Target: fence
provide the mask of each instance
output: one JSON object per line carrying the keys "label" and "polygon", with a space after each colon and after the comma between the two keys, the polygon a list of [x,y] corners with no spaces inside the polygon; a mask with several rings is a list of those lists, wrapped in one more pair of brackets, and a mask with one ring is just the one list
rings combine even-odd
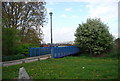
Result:
{"label": "fence", "polygon": [[53,47],[52,50],[52,57],[54,58],[58,58],[70,55],[75,54],[81,51],[80,50],[78,47],[74,46],[66,46],[64,47]]}
{"label": "fence", "polygon": [[[58,58],[63,57],[68,55],[75,54],[81,51],[80,50],[78,47],[74,46],[65,46],[63,47],[52,47],[52,57],[54,58]],[[46,55],[47,54],[51,54],[51,50],[50,47],[40,47],[38,48],[30,48],[30,57],[37,56]]]}
{"label": "fence", "polygon": [[49,54],[51,53],[50,47],[41,47],[37,48],[30,48],[30,57],[37,56],[39,56]]}

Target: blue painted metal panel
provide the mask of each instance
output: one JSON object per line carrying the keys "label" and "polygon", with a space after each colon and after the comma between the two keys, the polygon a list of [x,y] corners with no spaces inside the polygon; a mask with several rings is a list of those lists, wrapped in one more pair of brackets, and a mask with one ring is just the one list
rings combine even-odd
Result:
{"label": "blue painted metal panel", "polygon": [[40,47],[38,48],[30,48],[30,57],[43,55],[50,54],[51,52],[50,47]]}
{"label": "blue painted metal panel", "polygon": [[[52,47],[52,57],[54,58],[58,58],[62,57],[73,54],[80,52],[80,49],[78,47],[74,46],[66,46],[64,47]],[[41,47],[37,48],[30,48],[30,57],[43,55],[50,54],[51,54],[51,48],[49,47]]]}
{"label": "blue painted metal panel", "polygon": [[78,47],[74,46],[66,46],[64,47],[53,47],[52,50],[52,57],[54,58],[58,58],[63,57],[68,55],[75,54],[81,51],[80,50]]}

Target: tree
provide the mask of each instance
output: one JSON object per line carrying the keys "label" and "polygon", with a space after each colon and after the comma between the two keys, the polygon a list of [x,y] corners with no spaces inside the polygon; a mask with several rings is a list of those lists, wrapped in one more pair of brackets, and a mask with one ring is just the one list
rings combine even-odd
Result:
{"label": "tree", "polygon": [[111,49],[113,45],[113,36],[109,33],[108,26],[102,22],[100,21],[102,20],[95,18],[97,19],[92,19],[88,18],[86,23],[79,24],[79,26],[76,30],[75,37],[76,35],[75,41],[78,46],[82,49],[88,52],[93,55],[99,55],[104,53]]}
{"label": "tree", "polygon": [[116,38],[118,39],[115,39],[115,44],[118,50],[120,49],[120,38]]}
{"label": "tree", "polygon": [[14,48],[16,48],[16,46],[19,40],[18,35],[16,33],[19,31],[17,29],[13,28],[4,28],[3,26],[2,31],[2,36],[3,34],[2,39],[2,51],[3,55],[13,55],[15,52]]}
{"label": "tree", "polygon": [[43,26],[46,21],[46,11],[45,4],[47,4],[43,1],[39,2],[26,2],[28,3],[24,2],[2,2],[2,23],[3,27],[7,28],[9,28],[7,27],[12,28],[10,27],[15,28],[20,30],[19,36],[21,37],[21,41],[22,43],[24,39],[25,41],[24,37],[25,39],[26,31],[27,33],[29,29],[34,29],[32,28],[36,29],[33,31],[39,30],[40,32],[37,33],[40,33],[39,35],[38,35],[40,39],[41,36],[41,27],[43,27]]}
{"label": "tree", "polygon": [[47,4],[43,1],[39,1],[41,2],[2,2],[2,36],[3,34],[2,39],[3,44],[2,45],[2,49],[3,55],[8,55],[15,54],[15,48],[16,50],[19,46],[16,44],[20,43],[18,44],[28,43],[39,44],[42,40],[43,37],[41,28],[43,27],[45,22],[46,22],[46,10],[45,5]]}
{"label": "tree", "polygon": [[25,37],[23,39],[23,43],[27,43],[36,44],[36,45],[39,44],[42,39],[42,38],[41,36],[40,39],[38,35],[40,34],[34,30],[36,29],[30,28],[32,29],[27,29],[29,30],[25,33]]}

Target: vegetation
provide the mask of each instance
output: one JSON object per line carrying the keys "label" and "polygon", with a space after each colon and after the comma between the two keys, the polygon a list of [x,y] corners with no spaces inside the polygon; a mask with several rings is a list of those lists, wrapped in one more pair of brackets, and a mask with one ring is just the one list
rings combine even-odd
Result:
{"label": "vegetation", "polygon": [[[28,29],[28,30],[25,34],[24,32],[25,36],[22,40],[22,42],[23,44],[28,43],[36,44],[40,44],[40,41],[42,41],[42,36],[38,37],[39,33],[34,30],[36,29],[31,28],[33,29]],[[41,34],[42,34],[42,33],[41,32]]]}
{"label": "vegetation", "polygon": [[[40,45],[41,42],[43,38],[43,34],[41,29],[44,25],[44,24],[46,21],[46,10],[45,5],[47,4],[43,1],[39,2],[2,2],[2,33],[3,37],[2,35],[2,42],[3,42],[2,47],[2,49],[3,47],[2,52],[4,56],[14,55],[23,53],[24,50],[26,50],[26,48],[24,49],[22,49],[22,45],[24,48],[24,44],[29,44]],[[20,50],[18,49],[21,48]],[[29,48],[28,46],[27,48]],[[21,51],[23,52],[20,52]],[[27,52],[28,54],[28,51]]]}
{"label": "vegetation", "polygon": [[3,42],[2,46],[3,50],[2,48],[3,57],[6,56],[21,54],[29,54],[29,48],[32,47],[39,47],[39,45],[36,39],[36,42],[35,39],[37,38],[33,33],[34,37],[32,38],[36,38],[31,41],[35,42],[37,43],[34,43],[30,42],[22,44],[19,42],[19,38],[17,34],[19,31],[17,29],[13,28],[4,28],[3,26],[2,32],[3,36],[2,37],[2,44]]}
{"label": "vegetation", "polygon": [[17,35],[18,30],[17,30],[14,28],[4,28],[3,26],[2,31],[2,49],[3,47],[2,52],[4,55],[13,55],[15,52],[14,48],[18,47],[17,46],[17,42],[18,44],[19,39]]}
{"label": "vegetation", "polygon": [[29,56],[26,56],[22,54],[16,54],[16,55],[4,56],[2,56],[2,61],[8,61],[21,59],[28,57]]}
{"label": "vegetation", "polygon": [[11,66],[3,67],[3,79],[14,79],[18,77],[19,72],[19,68],[24,67],[30,76],[34,79],[117,79],[118,73],[118,60],[114,58],[109,58],[103,57],[99,58],[93,57],[84,56],[76,57],[69,57],[71,56],[57,59],[50,59],[39,61],[28,63],[15,65]]}
{"label": "vegetation", "polygon": [[44,25],[42,24],[47,21],[44,20],[46,20],[45,15],[46,17],[46,13],[45,4],[47,4],[43,1],[39,1],[41,2],[3,2],[2,5],[2,11],[3,15],[2,13],[3,23],[2,22],[3,26],[8,27],[13,27],[22,29],[26,30],[25,29],[33,27],[33,26],[37,28]]}
{"label": "vegetation", "polygon": [[[3,50],[2,61],[8,61],[22,59],[28,57],[29,57],[30,46],[31,47],[39,47],[39,45],[31,44],[22,44],[18,45],[16,48],[15,46],[13,50],[10,51],[14,51],[14,54],[10,54],[11,52],[6,51],[6,52],[4,51]],[[7,52],[7,54],[6,56],[5,54]],[[13,48],[13,47],[12,46],[12,48]],[[5,53],[4,53],[4,52],[5,52]]]}
{"label": "vegetation", "polygon": [[115,45],[118,50],[120,49],[120,38],[117,38],[115,41]]}
{"label": "vegetation", "polygon": [[[45,4],[47,4],[43,1],[39,2],[26,2],[28,3],[24,2],[3,2],[2,5],[2,11],[3,15],[2,16],[3,20],[2,23],[3,21],[3,26],[6,28],[10,27],[15,28],[20,30],[19,36],[21,37],[21,42],[26,42],[28,38],[28,37],[27,35],[30,31],[32,28],[32,32],[33,31],[37,32],[35,33],[38,37],[37,37],[38,40],[36,41],[40,42],[40,40],[38,38],[42,39],[43,38],[39,38],[42,36],[42,32],[41,27],[43,27],[43,23],[46,22],[46,17],[45,19],[46,13]],[[29,39],[31,39],[31,38],[30,36]]]}
{"label": "vegetation", "polygon": [[85,23],[79,24],[79,26],[76,31],[75,35],[76,37],[75,41],[78,46],[85,51],[86,51],[91,54],[94,55],[100,55],[105,53],[112,49],[113,45],[113,36],[109,33],[108,26],[102,22],[101,21],[100,19],[87,19],[87,22]]}

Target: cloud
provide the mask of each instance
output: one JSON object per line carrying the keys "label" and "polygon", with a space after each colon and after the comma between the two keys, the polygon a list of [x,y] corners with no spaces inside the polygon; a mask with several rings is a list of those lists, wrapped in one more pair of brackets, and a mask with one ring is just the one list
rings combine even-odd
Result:
{"label": "cloud", "polygon": [[[88,8],[88,16],[87,14],[86,18],[92,17],[90,18],[96,18],[94,17],[101,18],[102,21],[109,24],[107,25],[110,27],[110,31],[115,38],[118,38],[118,30],[117,26],[118,22],[117,23],[118,19],[118,5],[117,5],[119,0],[53,0],[56,2],[85,2],[87,3],[86,7]],[[75,37],[74,36],[75,29],[66,27],[60,27],[62,28],[55,27],[55,29],[53,29],[53,42],[60,42],[72,40],[73,41]],[[45,37],[44,35],[44,39],[46,42],[50,42],[50,31],[49,27],[47,27],[43,30]],[[73,15],[62,14],[60,17],[66,18],[70,19],[68,18],[79,18],[79,16],[73,14]],[[73,9],[69,8],[66,8],[65,11],[70,11]],[[53,10],[55,10],[51,8],[52,9],[50,9],[47,11]],[[119,36],[120,38],[120,33]]]}
{"label": "cloud", "polygon": [[80,16],[72,15],[71,18],[78,18]]}
{"label": "cloud", "polygon": [[70,15],[62,14],[61,17],[66,18],[79,18],[79,16],[75,15]]}
{"label": "cloud", "polygon": [[50,2],[46,0],[47,5],[54,5],[59,3],[57,2],[52,1],[54,2],[50,1]]}
{"label": "cloud", "polygon": [[88,8],[88,16],[87,14],[86,18],[101,18],[102,21],[106,23],[108,24],[106,25],[108,25],[110,29],[110,33],[116,38],[118,38],[118,0],[103,0],[105,1],[97,0],[90,0],[86,2],[89,4],[85,6]]}
{"label": "cloud", "polygon": [[43,28],[42,29],[44,36],[44,37],[43,41],[47,43],[50,42],[50,28],[51,27],[47,26]]}
{"label": "cloud", "polygon": [[65,27],[57,28],[57,27],[53,30],[53,34],[54,40],[57,44],[59,42],[70,41],[74,41],[74,37],[75,39],[74,35],[75,29],[73,28]]}
{"label": "cloud", "polygon": [[[57,43],[67,41],[74,41],[75,36],[74,38],[74,36],[75,28],[63,27],[59,28],[55,27],[53,29],[53,43]],[[47,44],[49,42],[50,44],[50,27],[47,27],[43,28],[44,38],[44,40]]]}
{"label": "cloud", "polygon": [[117,2],[117,0],[103,0],[105,1],[97,0],[91,0],[86,2],[88,2],[88,5],[86,6],[89,10],[88,11],[88,15],[89,13],[88,17],[92,17],[93,18],[98,17],[105,21],[107,21],[111,19],[114,20],[112,19],[116,20],[118,18],[117,14],[118,16]]}
{"label": "cloud", "polygon": [[80,2],[87,1],[89,0],[46,0],[46,2]]}
{"label": "cloud", "polygon": [[62,14],[61,17],[65,18],[69,17],[65,14]]}
{"label": "cloud", "polygon": [[55,10],[52,8],[47,8],[47,12],[50,13],[48,12],[53,12]]}
{"label": "cloud", "polygon": [[66,8],[65,11],[71,11],[73,9],[71,8]]}
{"label": "cloud", "polygon": [[78,10],[81,12],[84,10],[80,9]]}
{"label": "cloud", "polygon": [[119,37],[120,39],[120,33],[112,33],[112,34],[115,38],[115,39]]}
{"label": "cloud", "polygon": [[[88,12],[89,16],[88,14],[87,17],[95,18],[98,17],[96,18],[100,18],[104,21],[107,21],[111,19],[114,20],[116,20],[118,17],[118,7],[117,9],[118,5],[117,5],[119,0],[101,0],[103,1],[99,0],[52,0],[50,1],[55,3],[58,2],[85,2],[89,4],[85,6],[88,8]],[[73,9],[71,8],[66,8],[65,11],[70,11]],[[67,17],[65,15],[62,17]],[[46,1],[50,2],[48,0]]]}

